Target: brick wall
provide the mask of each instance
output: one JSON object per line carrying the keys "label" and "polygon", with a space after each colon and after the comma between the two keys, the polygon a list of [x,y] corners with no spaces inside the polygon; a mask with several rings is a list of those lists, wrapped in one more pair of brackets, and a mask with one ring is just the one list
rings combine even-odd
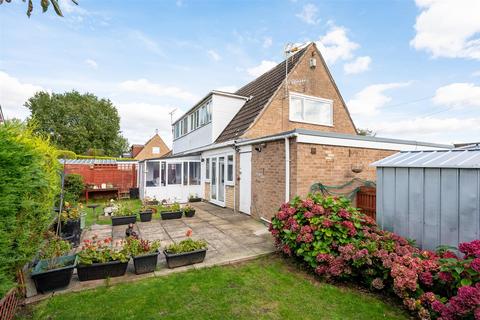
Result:
{"label": "brick wall", "polygon": [[[338,185],[346,182],[356,177],[362,179],[376,181],[376,173],[375,168],[368,166],[373,162],[384,158],[397,152],[398,151],[357,148],[298,143],[296,146],[296,156],[297,160],[295,194],[305,196],[309,191],[312,184],[318,182],[328,185]],[[351,172],[353,167],[362,169],[362,172],[358,173]]]}
{"label": "brick wall", "polygon": [[225,206],[233,209],[234,205],[234,187],[232,186],[225,186]]}
{"label": "brick wall", "polygon": [[[273,97],[269,106],[266,107],[251,128],[246,132],[244,136],[250,138],[265,136],[300,128],[323,131],[346,133],[347,134],[356,134],[355,126],[350,118],[346,107],[326,67],[314,46],[311,46],[296,66],[290,73],[288,77],[288,91],[291,91],[304,94],[333,100],[333,127],[329,126],[325,126],[289,121],[289,100],[286,96],[284,83]],[[313,69],[309,67],[309,59],[313,56],[317,61],[317,67]]]}
{"label": "brick wall", "polygon": [[204,185],[204,199],[208,201],[209,199],[210,201],[210,184],[209,182],[205,182]]}
{"label": "brick wall", "polygon": [[100,188],[102,183],[111,184],[115,187],[120,188],[120,191],[129,191],[129,189],[137,186],[137,166],[133,164],[92,165],[80,164],[65,164],[65,170],[66,174],[78,174],[82,176],[85,184],[90,184],[99,186]]}
{"label": "brick wall", "polygon": [[[368,165],[371,163],[388,156],[398,151],[356,148],[336,146],[330,146],[314,144],[296,143],[294,139],[290,139],[290,198],[297,195],[305,196],[309,193],[311,185],[318,182],[328,185],[337,185],[342,184],[356,177],[362,179],[376,181],[376,170]],[[270,219],[285,200],[285,151],[284,140],[268,142],[261,152],[252,150],[252,215],[256,218],[264,217]],[[362,169],[361,173],[352,173],[352,167]]]}
{"label": "brick wall", "polygon": [[268,142],[261,152],[256,151],[255,148],[261,145],[254,145],[252,152],[252,208],[251,212],[252,216],[258,219],[261,217],[271,217],[276,210],[285,200],[285,149],[283,140]]}

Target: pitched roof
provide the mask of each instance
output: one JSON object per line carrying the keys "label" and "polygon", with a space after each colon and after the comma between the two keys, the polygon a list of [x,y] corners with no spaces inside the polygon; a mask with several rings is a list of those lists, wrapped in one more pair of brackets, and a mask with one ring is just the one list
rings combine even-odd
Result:
{"label": "pitched roof", "polygon": [[264,108],[270,99],[284,80],[286,75],[285,68],[285,64],[288,59],[288,73],[292,70],[306,50],[308,46],[302,49],[270,70],[244,86],[234,93],[237,95],[251,97],[234,117],[219,136],[215,142],[221,142],[231,140],[239,137],[247,130]]}

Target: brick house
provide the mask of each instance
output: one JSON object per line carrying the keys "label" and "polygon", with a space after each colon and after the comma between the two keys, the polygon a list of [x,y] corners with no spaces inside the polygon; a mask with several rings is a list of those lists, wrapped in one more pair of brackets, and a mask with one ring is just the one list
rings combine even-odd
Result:
{"label": "brick house", "polygon": [[393,139],[359,136],[345,103],[315,43],[311,43],[275,67],[233,93],[211,91],[172,125],[174,138],[172,153],[167,156],[140,162],[139,168],[140,196],[175,201],[187,201],[189,196],[196,195],[214,204],[231,208],[259,219],[269,220],[283,202],[289,201],[295,195],[306,195],[313,183],[340,184],[356,177],[375,181],[375,170],[369,167],[370,163],[402,150],[425,150],[437,148],[450,148],[452,146]]}
{"label": "brick house", "polygon": [[162,138],[156,132],[155,135],[147,141],[144,145],[138,144],[133,144],[130,152],[129,157],[133,158],[139,161],[152,158],[156,158],[161,157],[169,153],[171,151],[164,142]]}

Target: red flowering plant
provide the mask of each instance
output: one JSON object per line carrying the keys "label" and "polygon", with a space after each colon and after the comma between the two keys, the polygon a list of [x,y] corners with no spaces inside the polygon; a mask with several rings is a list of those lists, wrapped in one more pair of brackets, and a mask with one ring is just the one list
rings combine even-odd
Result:
{"label": "red flowering plant", "polygon": [[79,260],[79,264],[86,265],[90,265],[94,263],[104,263],[114,261],[128,262],[130,258],[128,251],[124,247],[124,241],[120,240],[113,242],[111,237],[100,241],[96,235],[90,240],[84,240],[81,250],[78,254]]}
{"label": "red flowering plant", "polygon": [[124,246],[125,250],[130,253],[130,255],[134,257],[151,254],[158,253],[160,246],[160,240],[151,241],[144,239],[140,239],[136,237],[128,237]]}
{"label": "red flowering plant", "polygon": [[[448,310],[457,310],[459,301],[469,300],[461,309],[466,315],[457,319],[468,319],[476,311],[480,316],[480,307],[473,307],[476,297],[474,290],[478,290],[475,284],[479,282],[478,271],[480,264],[480,245],[480,241],[461,245],[459,250],[466,255],[463,259],[457,258],[451,250],[441,250],[437,252],[423,251],[414,246],[406,239],[395,234],[378,228],[374,220],[362,214],[356,209],[352,207],[349,200],[344,198],[325,197],[318,194],[310,195],[304,200],[297,197],[290,202],[282,205],[272,220],[270,230],[279,249],[288,255],[299,258],[309,265],[318,275],[333,280],[356,281],[376,290],[386,290],[394,293],[402,299],[406,307],[423,319],[438,317],[445,320],[458,318],[448,316]],[[472,289],[460,289],[471,285]],[[459,299],[457,293],[462,295]]]}

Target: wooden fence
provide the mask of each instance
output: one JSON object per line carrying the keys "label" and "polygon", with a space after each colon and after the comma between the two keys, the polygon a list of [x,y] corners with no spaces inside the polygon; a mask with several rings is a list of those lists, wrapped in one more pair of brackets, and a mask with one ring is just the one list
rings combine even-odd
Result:
{"label": "wooden fence", "polygon": [[356,206],[365,214],[370,217],[374,219],[376,219],[376,188],[372,187],[360,187],[356,200],[357,202]]}
{"label": "wooden fence", "polygon": [[0,301],[0,319],[3,320],[10,320],[14,318],[16,310],[20,302],[20,299],[16,288],[12,288]]}

